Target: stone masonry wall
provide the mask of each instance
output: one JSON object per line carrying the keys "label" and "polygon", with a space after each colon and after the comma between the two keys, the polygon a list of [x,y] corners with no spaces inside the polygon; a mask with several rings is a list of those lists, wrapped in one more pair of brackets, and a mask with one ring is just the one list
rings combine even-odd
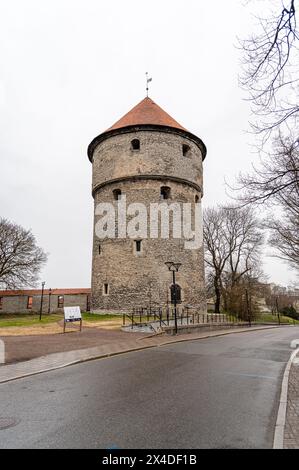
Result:
{"label": "stone masonry wall", "polygon": [[[197,145],[189,139],[176,134],[164,133],[160,131],[139,131],[116,135],[108,138],[98,145],[93,156],[93,188],[102,183],[118,178],[140,175],[165,175],[185,179],[197,184],[202,188],[202,156],[201,151]],[[131,150],[131,141],[136,138],[140,140],[140,150]],[[190,156],[183,156],[182,149],[182,144],[187,144],[190,148]]]}
{"label": "stone masonry wall", "polygon": [[[183,263],[175,279],[182,289],[182,299],[184,304],[199,306],[201,311],[205,311],[204,292],[203,249],[185,249],[184,245],[185,239],[172,239],[172,217],[170,212],[170,239],[149,239],[149,223],[148,227],[148,237],[141,240],[141,253],[136,252],[135,239],[109,239],[101,240],[94,236],[93,253],[92,296],[92,311],[114,311],[129,310],[133,307],[155,305],[166,305],[170,296],[171,274],[164,263],[169,260]],[[113,199],[113,189],[120,189],[125,196],[127,205],[138,202],[146,205],[148,215],[150,202],[165,202],[170,204],[174,202],[193,202],[198,193],[194,188],[165,179],[164,181],[128,181],[106,186],[98,191],[95,196],[95,208],[99,202],[113,202],[115,209],[117,204]],[[171,190],[171,199],[164,201],[160,199],[160,185],[170,186]],[[103,295],[103,287],[106,282],[109,287],[109,295]],[[95,224],[100,217],[95,216]]]}
{"label": "stone masonry wall", "polygon": [[[147,130],[125,133],[120,130],[119,134],[106,139],[96,147],[93,157],[93,185],[95,209],[99,203],[108,202],[117,204],[113,196],[113,190],[117,189],[126,195],[126,203],[144,203],[148,209],[150,203],[194,202],[202,197],[202,156],[200,148],[191,140],[175,133]],[[134,239],[108,238],[99,241],[94,232],[93,251],[91,310],[97,312],[111,312],[130,311],[133,307],[166,305],[170,300],[170,287],[172,283],[172,275],[164,263],[168,261],[181,262],[182,266],[176,276],[176,282],[181,286],[183,305],[197,306],[201,312],[206,310],[204,294],[204,270],[203,249],[184,249],[184,239],[160,239],[144,238],[141,242],[141,253],[136,252],[136,244]],[[171,198],[161,202],[160,190],[161,186],[171,187]],[[132,150],[131,141],[136,138],[140,140],[140,150]],[[187,156],[183,155],[183,144],[188,145],[190,149]],[[105,293],[104,284],[108,285],[108,294]],[[95,215],[95,225],[100,217]]]}
{"label": "stone masonry wall", "polygon": [[[2,309],[0,309],[0,317],[2,313],[18,313],[22,314],[27,313],[39,313],[40,309],[41,299],[41,295],[33,295],[32,309],[27,309],[28,295],[14,295],[12,296],[2,296]],[[64,306],[80,306],[81,311],[86,311],[87,305],[87,294],[72,294],[64,295]],[[63,308],[58,308],[58,295],[52,293],[51,298],[51,306],[50,313],[57,312],[63,313]],[[43,308],[42,312],[45,314],[48,313],[49,301],[49,295],[44,295],[43,300]]]}

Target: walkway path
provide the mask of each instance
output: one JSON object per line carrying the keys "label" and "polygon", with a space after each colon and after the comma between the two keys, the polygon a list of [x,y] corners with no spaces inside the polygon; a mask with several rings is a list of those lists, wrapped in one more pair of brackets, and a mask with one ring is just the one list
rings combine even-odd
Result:
{"label": "walkway path", "polygon": [[[65,336],[59,335],[61,347],[60,352],[40,356],[26,361],[3,365],[0,368],[0,383],[35,374],[98,358],[102,358],[123,353],[179,342],[229,334],[239,332],[253,331],[259,329],[280,328],[276,326],[265,326],[261,327],[220,329],[212,331],[207,331],[200,333],[184,334],[177,336],[161,335],[151,336],[133,333],[125,333],[119,332],[112,337],[112,332],[105,331],[105,343],[100,346],[96,346],[82,349],[78,347],[83,336],[77,338],[76,348],[71,350],[66,349],[67,336],[74,336],[68,341],[74,341],[76,335],[80,335],[80,333],[71,333]],[[38,344],[40,344],[38,337],[25,337],[31,339],[32,349],[38,351]],[[48,340],[49,336],[43,336],[42,340],[44,344]],[[70,349],[72,343],[71,342],[67,345]],[[97,344],[101,341],[97,337]],[[6,342],[6,338],[2,337]],[[57,342],[56,347],[59,347]]]}

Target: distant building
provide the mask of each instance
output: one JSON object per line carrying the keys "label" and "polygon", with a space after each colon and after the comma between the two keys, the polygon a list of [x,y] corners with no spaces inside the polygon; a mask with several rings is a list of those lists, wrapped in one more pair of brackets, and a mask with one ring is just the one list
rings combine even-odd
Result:
{"label": "distant building", "polygon": [[[63,312],[63,307],[68,306],[80,306],[81,311],[90,311],[90,301],[91,289],[85,288],[77,289],[45,289],[43,295],[43,307],[42,311],[44,314],[49,313]],[[0,290],[0,315],[3,313],[36,313],[40,312],[42,290]]]}

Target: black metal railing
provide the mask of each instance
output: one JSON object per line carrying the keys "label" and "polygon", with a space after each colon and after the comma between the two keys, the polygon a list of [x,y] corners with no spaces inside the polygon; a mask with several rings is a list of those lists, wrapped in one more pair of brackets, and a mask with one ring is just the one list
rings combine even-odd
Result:
{"label": "black metal railing", "polygon": [[[137,307],[132,309],[132,313],[123,313],[123,326],[130,324],[132,329],[136,326],[141,326],[156,322],[160,323],[160,327],[165,326],[170,326],[175,318],[175,312],[173,307]],[[232,322],[238,322],[233,316],[230,321],[225,314],[218,314],[206,313],[208,314],[201,313],[190,307],[177,307],[176,311],[177,321],[178,325],[206,324]]]}

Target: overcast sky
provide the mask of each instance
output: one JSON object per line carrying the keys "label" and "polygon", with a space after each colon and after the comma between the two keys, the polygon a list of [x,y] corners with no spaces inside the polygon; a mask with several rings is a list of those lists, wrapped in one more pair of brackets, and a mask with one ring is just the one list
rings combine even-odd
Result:
{"label": "overcast sky", "polygon": [[[110,126],[145,96],[145,71],[153,77],[149,96],[185,127],[200,137],[207,144],[208,153],[204,165],[204,207],[227,201],[224,178],[233,183],[238,172],[250,169],[251,162],[257,162],[258,158],[252,149],[253,138],[249,133],[250,104],[244,100],[245,94],[238,86],[240,51],[236,48],[237,36],[246,37],[256,26],[246,1],[230,0],[216,0],[212,2],[201,0],[125,0],[104,1],[100,0],[0,0],[0,154],[1,158],[0,215],[31,229],[36,236],[38,242],[50,255],[42,275],[47,287],[88,287],[90,282],[93,205],[91,194],[91,165],[87,158],[86,149],[92,139]],[[264,268],[271,281],[286,285],[295,279],[295,275],[285,264],[265,256]],[[258,0],[250,6],[266,12],[269,2]]]}

